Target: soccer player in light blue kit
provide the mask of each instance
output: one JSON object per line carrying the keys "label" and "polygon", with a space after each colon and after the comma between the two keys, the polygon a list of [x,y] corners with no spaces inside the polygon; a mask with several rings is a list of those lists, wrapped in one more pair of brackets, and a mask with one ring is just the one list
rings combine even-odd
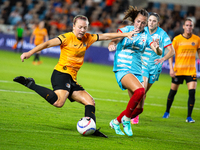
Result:
{"label": "soccer player in light blue kit", "polygon": [[[159,42],[159,46],[162,50],[162,54],[163,55],[159,56],[152,50],[150,46],[147,46],[142,56],[142,72],[144,83],[143,82],[145,89],[145,93],[147,93],[150,88],[155,81],[158,81],[158,79],[162,69],[162,63],[166,60],[172,57],[175,53],[175,51],[172,45],[172,43],[169,37],[165,31],[162,28],[158,27],[159,23],[159,15],[156,13],[150,13],[148,20],[148,27],[145,27],[145,31],[149,34],[151,35],[152,39]],[[143,99],[138,105],[132,114],[131,124],[136,124],[139,122],[139,118],[138,114],[140,114],[143,110],[143,109],[145,97],[144,95]],[[169,49],[168,50],[168,52],[165,56],[165,48]]]}
{"label": "soccer player in light blue kit", "polygon": [[[142,65],[141,58],[146,46],[149,45],[153,49],[156,54],[160,55],[163,53],[159,47],[158,42],[154,42],[151,37],[144,29],[147,23],[148,13],[145,9],[138,10],[131,6],[125,13],[124,20],[129,19],[134,25],[127,26],[118,30],[118,32],[127,32],[134,31],[134,35],[132,40],[125,38],[115,39],[110,42],[108,47],[109,51],[116,50],[113,69],[117,81],[119,86],[123,90],[127,89],[131,96],[126,109],[115,119],[111,120],[110,125],[115,131],[117,133],[115,134],[124,135],[120,128],[120,123],[124,124],[123,125],[124,132],[129,136],[133,135],[130,122],[132,114],[134,110],[145,94],[145,90],[142,84],[143,80],[142,73]],[[117,46],[114,45],[117,44]]]}

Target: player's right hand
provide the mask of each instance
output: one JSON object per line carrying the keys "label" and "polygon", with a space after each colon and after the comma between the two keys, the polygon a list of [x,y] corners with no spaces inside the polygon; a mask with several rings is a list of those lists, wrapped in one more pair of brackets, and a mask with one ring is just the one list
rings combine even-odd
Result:
{"label": "player's right hand", "polygon": [[27,52],[23,53],[20,57],[22,62],[24,62],[24,59],[28,59],[31,55]]}
{"label": "player's right hand", "polygon": [[170,69],[170,72],[169,73],[172,78],[175,78],[176,74],[175,75],[175,71]]}
{"label": "player's right hand", "polygon": [[116,50],[116,46],[114,44],[110,44],[108,47],[109,51],[115,51]]}

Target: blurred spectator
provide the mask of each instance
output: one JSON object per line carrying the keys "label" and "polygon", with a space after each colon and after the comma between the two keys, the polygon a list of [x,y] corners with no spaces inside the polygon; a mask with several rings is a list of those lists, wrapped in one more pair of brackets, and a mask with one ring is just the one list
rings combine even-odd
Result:
{"label": "blurred spectator", "polygon": [[18,9],[15,9],[15,10],[11,12],[8,19],[10,24],[12,25],[16,25],[17,23],[22,21],[22,17]]}
{"label": "blurred spectator", "polygon": [[9,24],[8,19],[9,15],[11,10],[10,1],[4,1],[4,2],[0,7],[0,11],[1,17],[4,21],[5,24]]}
{"label": "blurred spectator", "polygon": [[25,14],[23,19],[24,19],[26,23],[29,23],[33,18],[33,10],[29,10],[28,13]]}
{"label": "blurred spectator", "polygon": [[97,15],[93,15],[91,21],[90,25],[91,25],[92,28],[99,28],[101,31],[103,27],[103,24],[99,19]]}
{"label": "blurred spectator", "polygon": [[14,5],[11,9],[11,11],[16,10],[18,10],[19,14],[21,14],[22,15],[24,11],[24,9],[22,5],[22,2],[21,1],[17,1],[15,7]]}
{"label": "blurred spectator", "polygon": [[[32,32],[34,23],[43,20],[48,23],[49,35],[51,37],[55,37],[61,32],[65,32],[70,31],[73,24],[72,20],[75,15],[80,14],[84,15],[88,17],[92,28],[96,28],[102,32],[109,32],[116,31],[124,16],[124,11],[129,5],[129,0],[14,0],[0,0],[0,23],[8,25],[16,25],[20,21],[24,21],[26,24],[25,32],[27,36]],[[182,26],[183,19],[187,18],[187,17],[193,20],[195,24],[194,33],[200,35],[200,6],[190,6],[178,4],[171,4],[155,2],[149,2],[146,9],[150,12],[155,12],[160,14],[160,27],[163,28],[169,35],[172,39],[176,34],[180,33],[180,26]]]}
{"label": "blurred spectator", "polygon": [[26,0],[24,6],[23,4],[24,10],[24,14],[26,14],[31,10],[34,8],[34,4],[32,0]]}
{"label": "blurred spectator", "polygon": [[94,10],[93,1],[94,0],[85,0],[84,8],[84,12],[87,17],[90,18],[91,15]]}
{"label": "blurred spectator", "polygon": [[112,7],[113,5],[116,0],[105,0],[105,6],[104,11],[109,12],[107,13],[111,13]]}
{"label": "blurred spectator", "polygon": [[104,11],[102,14],[102,18],[101,16],[102,20],[103,27],[102,31],[104,32],[108,32],[110,27],[111,27],[112,21],[112,20],[109,13],[107,14],[108,13]]}

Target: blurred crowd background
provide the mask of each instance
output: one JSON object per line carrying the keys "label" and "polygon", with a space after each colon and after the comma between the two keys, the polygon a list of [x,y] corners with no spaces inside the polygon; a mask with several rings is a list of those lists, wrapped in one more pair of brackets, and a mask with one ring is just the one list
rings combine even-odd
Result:
{"label": "blurred crowd background", "polygon": [[[33,30],[38,23],[43,20],[48,31],[49,37],[53,38],[61,34],[72,30],[72,23],[73,17],[79,14],[86,15],[89,19],[90,23],[90,27],[88,32],[93,33],[97,33],[116,32],[118,27],[123,24],[128,24],[128,22],[123,22],[122,20],[124,16],[124,11],[128,9],[130,2],[129,0],[0,0],[0,33],[14,34],[14,29],[19,23],[23,24],[25,31],[24,36],[30,36]],[[190,17],[194,22],[195,26],[194,33],[200,36],[200,6],[189,6],[177,4],[169,4],[162,2],[163,3],[155,2],[149,2],[144,8],[149,12],[154,12],[158,13],[161,17],[160,23],[160,27],[164,29],[168,34],[172,38],[182,32],[182,24],[184,19]],[[95,42],[100,46],[108,47],[102,43]]]}

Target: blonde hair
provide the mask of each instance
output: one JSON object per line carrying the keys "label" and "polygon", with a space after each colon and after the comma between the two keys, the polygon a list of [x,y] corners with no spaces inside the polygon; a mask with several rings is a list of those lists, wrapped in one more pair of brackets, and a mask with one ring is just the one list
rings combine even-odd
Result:
{"label": "blonde hair", "polygon": [[86,16],[80,15],[76,15],[78,16],[75,16],[73,20],[73,24],[75,25],[78,19],[80,19],[88,22],[89,25],[89,23],[88,18]]}

